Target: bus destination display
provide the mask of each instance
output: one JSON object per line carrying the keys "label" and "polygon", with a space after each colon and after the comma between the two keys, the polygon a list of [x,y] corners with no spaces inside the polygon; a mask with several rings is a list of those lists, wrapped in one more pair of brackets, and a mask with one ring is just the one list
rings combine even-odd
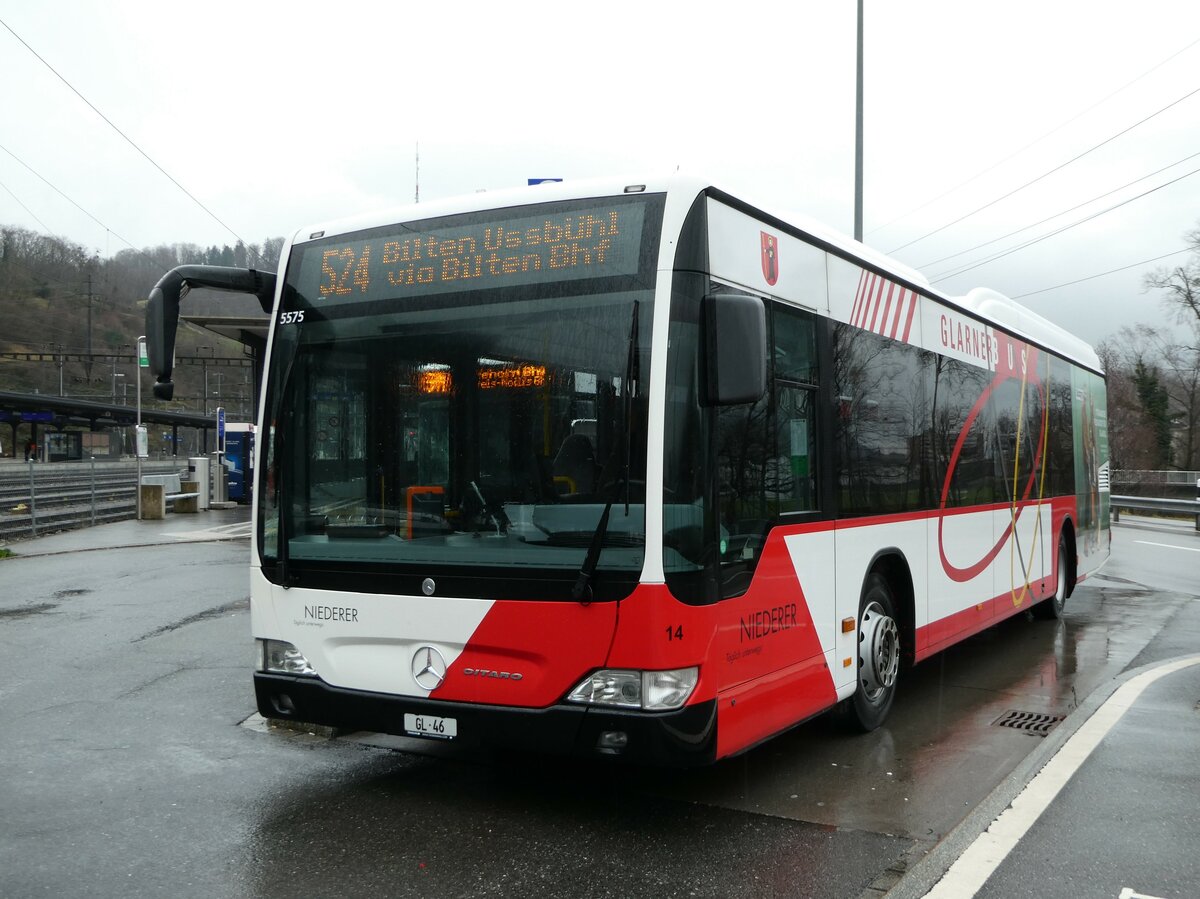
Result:
{"label": "bus destination display", "polygon": [[376,234],[367,239],[331,240],[305,248],[297,286],[300,295],[310,302],[363,302],[458,291],[636,274],[639,267],[644,205],[625,203],[580,208],[576,205],[560,211],[431,229],[421,223],[397,225],[390,233]]}

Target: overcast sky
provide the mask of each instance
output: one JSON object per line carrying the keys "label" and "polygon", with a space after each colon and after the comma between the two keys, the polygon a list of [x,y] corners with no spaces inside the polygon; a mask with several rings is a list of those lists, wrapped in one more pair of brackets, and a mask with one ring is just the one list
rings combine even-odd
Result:
{"label": "overcast sky", "polygon": [[[854,0],[770,2],[438,3],[80,2],[0,1],[0,222],[65,237],[107,256],[125,248],[180,242],[212,245],[283,236],[308,223],[413,201],[417,143],[422,200],[524,184],[528,177],[636,176],[684,167],[752,200],[811,215],[848,234],[853,228],[855,17]],[[1188,257],[1136,264],[1185,249],[1185,234],[1200,224],[1200,1],[1152,0],[1138,4],[1091,0],[865,0],[865,242],[917,268],[949,294],[992,286],[1095,343],[1127,323],[1166,321],[1157,296],[1142,291],[1144,274]],[[1034,245],[957,275],[955,271],[1156,188],[1152,193]],[[1126,266],[1127,271],[1051,290],[1045,289]]]}

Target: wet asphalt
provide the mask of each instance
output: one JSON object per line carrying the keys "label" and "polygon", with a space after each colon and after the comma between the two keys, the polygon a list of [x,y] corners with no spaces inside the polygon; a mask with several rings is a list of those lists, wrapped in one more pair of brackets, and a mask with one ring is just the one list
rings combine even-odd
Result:
{"label": "wet asphalt", "polygon": [[[1029,760],[1052,742],[993,724],[1011,708],[1079,718],[1129,671],[1200,650],[1200,604],[1194,534],[1125,525],[1117,529],[1113,562],[1073,597],[1064,623],[1011,620],[913,670],[887,727],[867,737],[848,738],[822,717],[738,758],[697,773],[615,768],[551,759],[463,756],[407,740],[381,749],[369,736],[335,740],[254,725],[249,625],[247,515],[241,509],[113,525],[12,544],[0,567],[0,896],[344,896],[879,896],[910,868],[892,895],[913,894],[936,879],[945,845],[964,840],[991,796],[1030,778]],[[1117,880],[1149,896],[1173,896],[1200,879],[1194,857],[1200,834],[1186,804],[1197,791],[1196,668],[1159,682],[1117,726],[1038,826],[1044,829],[999,869],[983,895],[1106,895]],[[1092,883],[1105,891],[1042,892],[1057,874],[1085,877],[1100,839],[1107,839]],[[1111,849],[1118,842],[1131,848],[1124,864]]]}

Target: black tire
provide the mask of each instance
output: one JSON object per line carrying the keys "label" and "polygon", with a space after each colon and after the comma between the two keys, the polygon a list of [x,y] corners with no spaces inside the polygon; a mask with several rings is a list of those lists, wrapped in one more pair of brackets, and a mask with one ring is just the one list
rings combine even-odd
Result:
{"label": "black tire", "polygon": [[1069,568],[1066,535],[1059,535],[1056,586],[1054,595],[1034,605],[1032,611],[1035,617],[1046,620],[1057,620],[1063,617],[1068,586]]}
{"label": "black tire", "polygon": [[864,732],[873,731],[885,721],[894,702],[901,657],[901,632],[897,621],[894,595],[888,580],[877,572],[872,572],[865,581],[861,595],[858,622],[857,688],[854,696],[845,702],[845,719],[854,729]]}

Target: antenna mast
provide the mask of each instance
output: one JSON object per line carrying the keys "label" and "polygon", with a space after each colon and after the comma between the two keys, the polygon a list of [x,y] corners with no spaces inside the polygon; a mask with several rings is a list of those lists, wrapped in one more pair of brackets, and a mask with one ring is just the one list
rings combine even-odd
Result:
{"label": "antenna mast", "polygon": [[419,140],[415,145],[415,172],[414,176],[415,186],[414,203],[419,203]]}

